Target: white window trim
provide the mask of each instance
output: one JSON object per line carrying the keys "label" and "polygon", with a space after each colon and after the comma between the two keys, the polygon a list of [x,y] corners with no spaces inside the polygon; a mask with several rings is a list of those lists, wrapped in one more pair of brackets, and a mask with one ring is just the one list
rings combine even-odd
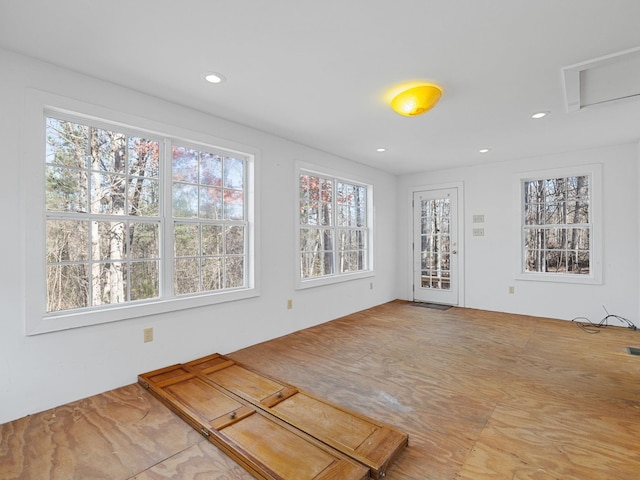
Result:
{"label": "white window trim", "polygon": [[[514,238],[516,239],[515,258],[515,279],[519,280],[579,284],[602,284],[602,253],[603,249],[602,214],[602,164],[591,164],[589,165],[575,166],[534,171],[518,174],[514,180],[515,188],[514,201],[516,218],[514,223],[516,227]],[[549,178],[560,178],[587,175],[590,179],[590,207],[591,233],[590,240],[591,256],[590,273],[586,275],[549,273],[543,272],[524,272],[524,245],[523,224],[524,220],[522,207],[524,195],[523,188],[525,181]]]}
{"label": "white window trim", "polygon": [[[374,263],[374,231],[375,227],[374,216],[373,183],[366,179],[338,171],[299,161],[295,165],[294,188],[294,202],[295,246],[294,250],[295,256],[295,270],[294,274],[296,290],[300,290],[371,277],[375,276]],[[367,187],[367,227],[368,231],[367,260],[368,269],[360,272],[338,273],[315,278],[302,279],[300,267],[300,231],[299,214],[300,200],[299,196],[300,182],[299,178],[302,171],[320,176],[336,178]]]}
{"label": "white window trim", "polygon": [[[260,251],[259,228],[260,208],[258,185],[258,149],[208,135],[107,108],[37,90],[27,90],[21,144],[23,153],[21,182],[23,217],[22,233],[24,237],[23,262],[25,269],[24,283],[25,299],[25,335],[33,335],[171,312],[260,296]],[[247,163],[248,199],[248,239],[249,254],[246,267],[247,289],[203,293],[194,295],[138,301],[102,309],[54,313],[46,313],[45,257],[45,221],[44,182],[45,172],[43,160],[45,156],[44,135],[46,113],[57,112],[90,121],[106,121],[110,124],[203,146],[212,146],[251,157]]]}

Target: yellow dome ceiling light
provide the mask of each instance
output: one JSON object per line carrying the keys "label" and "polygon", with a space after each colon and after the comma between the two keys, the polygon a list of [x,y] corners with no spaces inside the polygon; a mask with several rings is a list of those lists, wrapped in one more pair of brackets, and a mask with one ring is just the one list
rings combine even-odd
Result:
{"label": "yellow dome ceiling light", "polygon": [[405,116],[415,116],[420,115],[433,108],[442,96],[442,89],[438,86],[434,84],[424,84],[411,87],[404,90],[397,94],[392,98],[390,103],[393,110],[399,114]]}

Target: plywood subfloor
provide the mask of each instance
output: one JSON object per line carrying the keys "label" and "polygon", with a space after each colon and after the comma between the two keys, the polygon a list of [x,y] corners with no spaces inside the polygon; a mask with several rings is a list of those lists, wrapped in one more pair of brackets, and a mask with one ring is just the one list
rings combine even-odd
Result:
{"label": "plywood subfloor", "polygon": [[[638,480],[640,470],[640,358],[628,355],[626,346],[640,346],[640,332],[611,327],[591,336],[568,322],[456,308],[443,311],[415,307],[405,302],[393,302],[233,353],[229,357],[342,405],[393,425],[410,434],[410,444],[389,469],[386,480],[432,480]],[[248,480],[252,477],[166,408],[137,383],[0,426],[0,479],[181,479]]]}

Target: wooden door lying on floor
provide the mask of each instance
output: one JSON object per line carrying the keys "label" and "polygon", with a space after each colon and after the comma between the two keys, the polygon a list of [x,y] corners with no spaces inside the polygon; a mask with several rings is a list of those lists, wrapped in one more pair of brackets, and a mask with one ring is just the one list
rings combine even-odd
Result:
{"label": "wooden door lying on floor", "polygon": [[330,403],[278,380],[248,369],[219,354],[214,354],[185,364],[173,366],[140,375],[139,382],[211,441],[255,476],[262,479],[358,479],[369,476],[375,479],[385,477],[387,468],[408,443],[407,435],[387,425]]}
{"label": "wooden door lying on floor", "polygon": [[301,432],[200,378],[180,365],[176,365],[140,375],[140,383],[209,440],[258,479],[271,480],[297,479],[302,480],[328,480],[332,479],[361,480],[368,478],[368,469]]}
{"label": "wooden door lying on floor", "polygon": [[273,378],[268,377],[219,354],[214,354],[185,364],[185,368],[201,375],[209,381],[244,399],[347,455],[370,468],[372,478],[379,478],[384,476],[388,467],[408,443],[408,435],[383,423],[339,406]]}

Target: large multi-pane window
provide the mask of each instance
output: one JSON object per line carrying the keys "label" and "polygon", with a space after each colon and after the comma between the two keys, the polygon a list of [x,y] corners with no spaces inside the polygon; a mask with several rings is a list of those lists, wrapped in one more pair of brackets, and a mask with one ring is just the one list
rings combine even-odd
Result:
{"label": "large multi-pane window", "polygon": [[299,268],[301,280],[305,280],[345,275],[369,270],[370,238],[369,203],[371,190],[369,186],[331,176],[323,175],[302,170],[299,174]]}
{"label": "large multi-pane window", "polygon": [[206,293],[230,291],[249,287],[247,268],[249,261],[247,186],[248,155],[233,153],[213,147],[194,146],[171,138],[139,132],[116,126],[51,114],[46,117],[45,177],[46,315],[98,309]]}
{"label": "large multi-pane window", "polygon": [[590,174],[552,178],[531,179],[523,181],[522,227],[523,243],[523,272],[563,275],[589,276],[592,272],[592,180]]}

